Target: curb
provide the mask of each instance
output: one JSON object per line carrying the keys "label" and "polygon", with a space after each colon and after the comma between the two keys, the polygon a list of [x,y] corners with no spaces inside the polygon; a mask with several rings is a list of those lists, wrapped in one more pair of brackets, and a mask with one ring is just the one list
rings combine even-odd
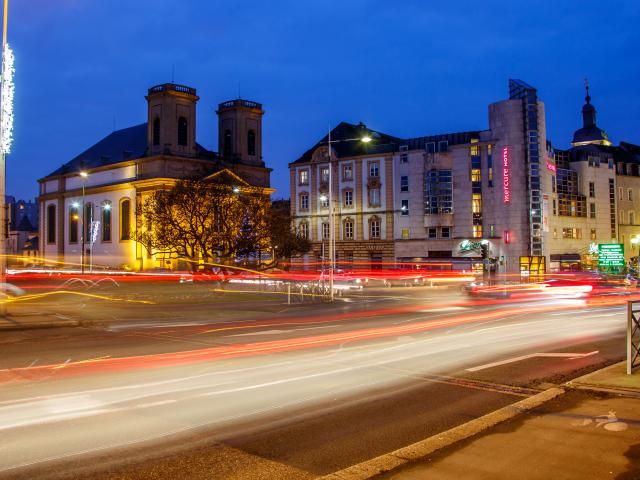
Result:
{"label": "curb", "polygon": [[72,327],[77,327],[81,325],[81,321],[61,321],[57,322],[30,323],[10,324],[0,324],[0,332],[7,331],[16,331],[24,330],[45,329],[57,328]]}
{"label": "curb", "polygon": [[620,387],[606,386],[584,383],[579,383],[567,382],[563,387],[574,390],[579,390],[597,392],[610,394],[633,398],[640,398],[640,390],[636,389],[628,389]]}
{"label": "curb", "polygon": [[563,388],[551,388],[542,392],[463,424],[408,446],[349,467],[344,469],[321,477],[317,480],[364,480],[373,478],[381,474],[425,457],[438,450],[478,434],[500,423],[515,417],[527,411],[537,407],[554,398],[565,393]]}

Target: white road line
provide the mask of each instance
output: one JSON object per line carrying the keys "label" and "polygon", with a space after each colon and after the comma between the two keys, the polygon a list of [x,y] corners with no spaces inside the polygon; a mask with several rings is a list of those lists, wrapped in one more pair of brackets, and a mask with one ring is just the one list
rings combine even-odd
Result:
{"label": "white road line", "polygon": [[515,357],[500,361],[482,365],[466,369],[466,371],[473,372],[520,361],[531,358],[538,357],[548,357],[553,358],[562,357],[572,359],[582,358],[600,353],[597,351],[593,351],[588,353],[578,353],[574,352],[570,353],[536,353]]}

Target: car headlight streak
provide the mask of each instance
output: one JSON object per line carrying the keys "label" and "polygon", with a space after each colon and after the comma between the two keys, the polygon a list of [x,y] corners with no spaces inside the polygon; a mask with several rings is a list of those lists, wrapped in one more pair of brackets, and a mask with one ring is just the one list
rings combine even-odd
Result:
{"label": "car headlight streak", "polygon": [[8,44],[5,44],[2,54],[2,72],[0,102],[1,113],[0,136],[0,153],[6,154],[10,153],[13,137],[13,118],[14,86],[13,78],[14,76],[14,54]]}

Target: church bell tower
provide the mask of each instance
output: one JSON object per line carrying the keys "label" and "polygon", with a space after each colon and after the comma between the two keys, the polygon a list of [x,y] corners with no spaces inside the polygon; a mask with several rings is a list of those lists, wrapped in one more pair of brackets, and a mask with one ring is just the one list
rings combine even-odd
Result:
{"label": "church bell tower", "polygon": [[169,155],[191,157],[196,156],[196,142],[195,138],[196,124],[196,104],[199,99],[194,88],[170,83],[150,87],[147,97],[148,105],[148,129],[147,140],[148,150],[151,155],[158,155],[165,154]]}
{"label": "church bell tower", "polygon": [[256,102],[240,99],[236,99],[219,104],[217,112],[218,118],[219,153],[227,162],[236,162],[247,165],[264,166],[262,154],[262,117],[264,113],[262,105]]}

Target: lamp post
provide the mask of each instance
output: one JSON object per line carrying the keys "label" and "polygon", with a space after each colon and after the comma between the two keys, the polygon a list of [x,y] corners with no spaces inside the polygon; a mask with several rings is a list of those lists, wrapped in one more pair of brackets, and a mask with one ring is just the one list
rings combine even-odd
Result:
{"label": "lamp post", "polygon": [[372,141],[371,136],[365,134],[362,138],[358,138],[331,140],[331,129],[329,125],[328,140],[327,139],[328,153],[329,175],[328,179],[329,185],[328,193],[329,209],[329,277],[330,301],[334,302],[334,279],[335,257],[335,237],[334,214],[333,181],[333,170],[331,150],[332,143],[335,143],[351,141],[360,141],[364,143],[368,143]]}

